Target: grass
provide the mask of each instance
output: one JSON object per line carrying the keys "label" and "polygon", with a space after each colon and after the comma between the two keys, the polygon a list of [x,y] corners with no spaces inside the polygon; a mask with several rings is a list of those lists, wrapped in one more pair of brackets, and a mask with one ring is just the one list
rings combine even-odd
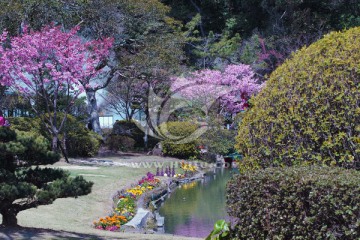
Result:
{"label": "grass", "polygon": [[[71,165],[61,162],[52,165],[52,166],[66,169],[70,171],[73,176],[81,175],[86,179],[94,183],[91,193],[87,195],[76,198],[68,198],[56,199],[54,203],[50,205],[45,205],[23,211],[18,214],[18,222],[20,226],[30,228],[49,229],[59,231],[63,231],[75,233],[75,240],[77,234],[94,234],[96,238],[100,236],[110,237],[116,239],[184,239],[184,237],[172,237],[168,235],[152,235],[110,232],[99,230],[92,228],[93,221],[109,214],[112,210],[112,196],[116,191],[127,187],[136,182],[149,171],[154,172],[155,168],[135,168],[118,166],[104,167],[83,166]],[[50,239],[56,239],[58,235],[50,234]],[[151,161],[164,160],[163,158],[152,158]],[[20,231],[14,230],[12,237]],[[1,232],[6,232],[3,229],[0,233],[0,238],[2,239]],[[19,239],[22,237],[17,235],[14,238]],[[34,237],[37,239],[42,237],[38,235]],[[119,159],[110,159],[119,162]],[[140,158],[134,160],[139,162]],[[31,230],[27,232],[31,235]],[[30,238],[30,235],[24,238]],[[78,239],[84,238],[80,236]]]}

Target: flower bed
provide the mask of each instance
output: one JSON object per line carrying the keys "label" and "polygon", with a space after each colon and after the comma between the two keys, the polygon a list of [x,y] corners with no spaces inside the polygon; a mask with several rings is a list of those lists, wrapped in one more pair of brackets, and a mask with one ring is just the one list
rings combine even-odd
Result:
{"label": "flower bed", "polygon": [[105,230],[111,231],[115,231],[120,229],[121,225],[125,224],[131,220],[134,216],[136,212],[136,202],[141,195],[146,192],[151,190],[156,187],[160,185],[160,180],[153,175],[149,171],[146,176],[139,181],[137,186],[128,189],[119,195],[118,199],[119,199],[114,210],[114,213],[104,218],[101,218],[93,223],[95,228]]}
{"label": "flower bed", "polygon": [[183,171],[182,175],[181,173],[176,174],[175,171],[175,165],[171,170],[171,167],[166,167],[165,170],[162,168],[157,168],[156,175],[157,176],[161,176],[178,178],[182,178],[189,177],[193,176],[198,169],[197,168],[194,164],[190,163],[181,162],[180,169],[184,170]]}
{"label": "flower bed", "polygon": [[[93,222],[94,227],[98,229],[110,231],[116,231],[120,229],[120,227],[128,222],[133,218],[136,213],[136,203],[139,199],[144,193],[152,190],[160,185],[160,179],[155,177],[155,175],[149,172],[138,182],[137,186],[127,189],[120,193],[113,213],[109,216],[105,217]],[[184,174],[175,174],[175,168],[166,167],[166,169],[157,170],[156,176],[167,177],[167,176],[177,178],[185,178],[193,176],[197,171],[197,167],[190,163],[186,163],[182,162],[180,167]]]}

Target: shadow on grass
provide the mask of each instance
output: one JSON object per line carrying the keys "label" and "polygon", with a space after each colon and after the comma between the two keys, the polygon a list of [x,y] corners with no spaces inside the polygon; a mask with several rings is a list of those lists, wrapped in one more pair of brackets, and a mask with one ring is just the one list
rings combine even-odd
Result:
{"label": "shadow on grass", "polygon": [[96,157],[130,157],[134,157],[146,155],[147,152],[143,151],[135,152],[130,152],[114,151],[102,148],[103,149],[100,149]]}
{"label": "shadow on grass", "polygon": [[103,237],[95,235],[84,234],[64,231],[57,231],[49,229],[36,228],[20,227],[5,227],[0,225],[0,239],[5,240],[9,240],[32,239],[71,239],[75,240],[80,239],[96,240],[120,239],[124,239],[126,238],[115,237],[117,238],[109,237]]}

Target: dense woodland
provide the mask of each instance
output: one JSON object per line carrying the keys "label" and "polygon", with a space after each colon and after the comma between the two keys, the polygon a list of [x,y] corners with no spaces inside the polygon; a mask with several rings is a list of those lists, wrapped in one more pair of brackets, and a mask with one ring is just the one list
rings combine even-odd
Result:
{"label": "dense woodland", "polygon": [[[150,85],[156,89],[164,89],[169,83],[169,76],[176,75],[198,69],[221,69],[230,64],[250,64],[261,81],[296,50],[317,40],[330,31],[344,29],[360,25],[360,3],[355,0],[316,1],[312,0],[204,0],[176,1],[166,0],[162,1],[154,0],[103,0],[76,0],[66,1],[44,0],[36,1],[32,0],[22,1],[0,1],[0,30],[7,29],[12,36],[21,34],[25,25],[37,30],[51,23],[62,26],[65,31],[77,25],[81,27],[80,34],[87,39],[99,39],[112,36],[115,40],[112,61],[105,64],[121,73],[119,77],[110,81],[107,106],[123,115],[125,119],[130,119],[141,106],[146,111],[144,92]],[[85,108],[80,106],[75,109],[83,109],[83,115],[87,115]],[[18,101],[9,101],[14,104]]]}

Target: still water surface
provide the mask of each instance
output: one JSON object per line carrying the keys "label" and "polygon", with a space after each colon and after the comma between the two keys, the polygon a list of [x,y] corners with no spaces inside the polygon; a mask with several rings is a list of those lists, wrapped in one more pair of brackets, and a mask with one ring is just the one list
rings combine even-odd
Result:
{"label": "still water surface", "polygon": [[225,187],[227,182],[235,171],[231,169],[217,168],[215,172],[207,175],[204,179],[181,185],[167,198],[159,210],[160,215],[165,217],[165,222],[164,227],[165,233],[169,233],[179,235],[197,237],[206,237],[212,230],[215,222],[220,219],[227,219],[228,217],[226,211],[226,198]]}

